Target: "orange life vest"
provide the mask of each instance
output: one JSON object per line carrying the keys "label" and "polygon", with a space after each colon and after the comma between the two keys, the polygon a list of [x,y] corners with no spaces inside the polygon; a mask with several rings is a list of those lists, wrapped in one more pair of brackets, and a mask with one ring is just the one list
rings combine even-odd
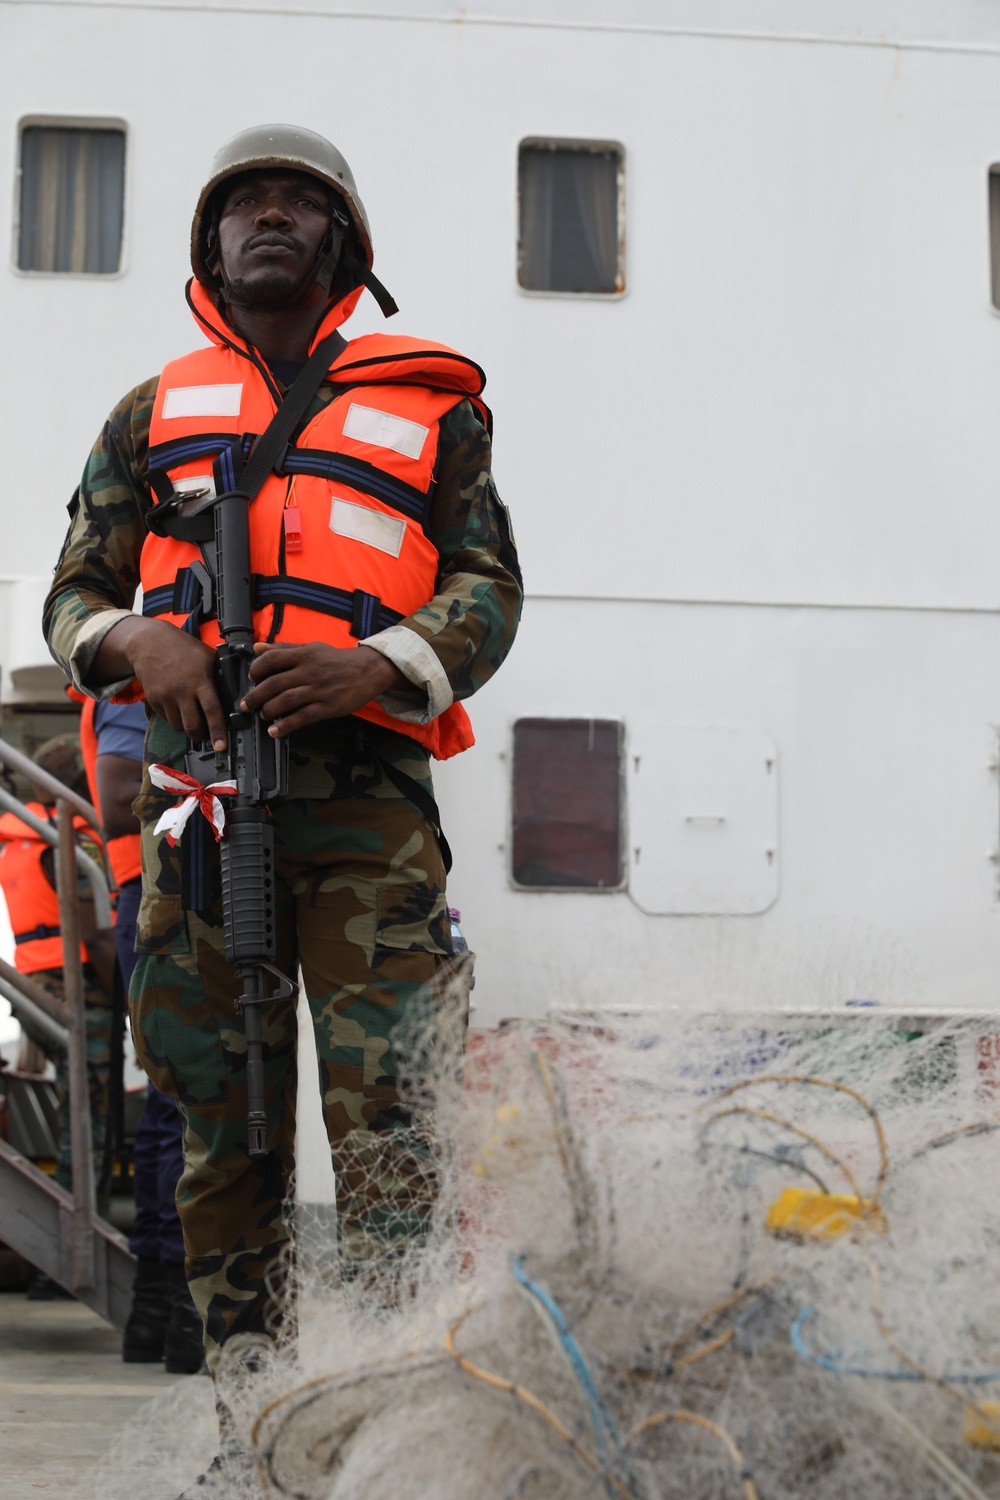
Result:
{"label": "orange life vest", "polygon": [[[488,412],[478,399],[485,380],[478,366],[445,346],[378,334],[352,340],[331,365],[328,379],[343,389],[294,438],[277,472],[267,478],[250,509],[250,555],[256,639],[353,646],[420,609],[435,593],[440,556],[425,530],[433,487],[441,418],[463,399],[471,399],[488,422]],[[194,313],[215,343],[168,364],[160,377],[150,425],[149,480],[158,504],[179,493],[222,493],[235,487],[254,438],[266,428],[276,409],[273,379],[252,350],[220,319],[206,291],[196,281],[190,292]],[[197,632],[212,647],[221,641],[215,619],[203,617],[198,544],[150,531],[141,554],[143,612]],[[456,703],[427,725],[392,718],[374,701],[356,711],[359,716],[417,739],[437,758],[446,758],[470,746],[474,738],[465,708]],[[341,320],[335,308],[316,332],[313,347]]]}
{"label": "orange life vest", "polygon": [[[116,884],[120,887],[123,883],[141,876],[141,836],[136,832],[105,839],[105,849]],[[103,814],[99,800],[96,768],[98,756],[98,738],[94,725],[97,701],[74,693],[82,702],[80,725],[80,739],[91,800],[103,824]]]}
{"label": "orange life vest", "polygon": [[[64,967],[58,896],[42,865],[43,853],[51,846],[34,830],[12,813],[0,814],[0,880],[15,941],[15,967],[23,974]],[[39,818],[49,821],[50,809],[42,803],[25,804]],[[74,826],[81,830],[87,828],[84,819],[74,819]],[[89,960],[82,942],[80,951],[81,963]]]}

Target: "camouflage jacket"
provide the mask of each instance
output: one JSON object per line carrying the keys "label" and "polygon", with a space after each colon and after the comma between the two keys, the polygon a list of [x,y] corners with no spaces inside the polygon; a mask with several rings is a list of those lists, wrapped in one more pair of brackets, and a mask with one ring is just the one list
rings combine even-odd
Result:
{"label": "camouflage jacket", "polygon": [[[470,403],[462,400],[442,422],[438,462],[438,480],[431,502],[428,532],[441,557],[435,596],[399,624],[365,641],[390,658],[414,686],[381,697],[380,704],[396,718],[426,723],[454,702],[468,697],[489,679],[507,656],[518,625],[522,595],[519,567],[508,517],[490,475],[490,438]],[[50,649],[75,686],[95,697],[108,697],[125,684],[91,685],[87,677],[104,636],[132,606],[139,583],[140,554],[147,533],[144,518],[152,501],[146,481],[150,418],[157,385],[155,377],[134,389],[114,408],[86,464],[80,488],[70,504],[70,525],[44,608],[43,626]],[[309,421],[334,395],[333,385],[323,383],[306,417]]]}

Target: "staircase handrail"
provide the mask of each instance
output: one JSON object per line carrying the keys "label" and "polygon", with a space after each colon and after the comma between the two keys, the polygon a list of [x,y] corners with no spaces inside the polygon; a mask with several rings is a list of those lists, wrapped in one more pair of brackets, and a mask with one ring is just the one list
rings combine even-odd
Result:
{"label": "staircase handrail", "polygon": [[90,802],[47,771],[40,767],[26,754],[0,738],[0,761],[12,770],[19,772],[33,784],[47,790],[56,798],[61,798],[71,803],[93,829],[98,830],[101,825],[97,812]]}
{"label": "staircase handrail", "polygon": [[15,1008],[19,1008],[34,1025],[45,1032],[55,1044],[68,1049],[68,1032],[65,1022],[65,1002],[56,999],[27,976],[22,974],[6,961],[0,958],[0,992]]}

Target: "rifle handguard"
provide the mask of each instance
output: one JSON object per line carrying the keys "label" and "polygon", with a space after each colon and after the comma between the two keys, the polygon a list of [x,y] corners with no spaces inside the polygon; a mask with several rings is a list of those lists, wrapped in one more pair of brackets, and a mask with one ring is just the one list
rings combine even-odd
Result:
{"label": "rifle handguard", "polygon": [[228,897],[223,904],[224,934],[226,958],[232,964],[273,960],[276,951],[275,928],[274,845],[273,831],[264,807],[236,806],[228,810],[226,835],[220,846],[222,866],[222,886]]}

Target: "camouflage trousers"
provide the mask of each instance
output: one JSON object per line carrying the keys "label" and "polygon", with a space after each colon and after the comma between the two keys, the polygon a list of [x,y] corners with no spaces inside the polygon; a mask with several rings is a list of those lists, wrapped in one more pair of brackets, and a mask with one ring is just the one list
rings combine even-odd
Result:
{"label": "camouflage trousers", "polygon": [[[99,1181],[102,1173],[109,1109],[109,1088],[113,1019],[112,1001],[96,980],[89,966],[84,966],[86,1053],[94,1172]],[[69,1068],[67,1051],[22,1017],[18,1017],[22,1028],[52,1062],[55,1069],[55,1084],[58,1103],[58,1132],[55,1180],[68,1191],[72,1191],[71,1133],[68,1108],[69,1092]],[[55,999],[61,1001],[65,995],[62,969],[37,971],[27,976]]]}
{"label": "camouflage trousers", "polygon": [[[450,1004],[453,1034],[455,1001],[442,1002],[443,982],[452,966],[443,866],[436,836],[426,819],[372,766],[363,783],[337,781],[338,796],[290,797],[272,808],[276,851],[278,967],[292,977],[300,969],[314,1027],[322,1104],[337,1182],[337,1216],[341,1274],[381,1273],[421,1239],[435,1198],[435,1154],[430,1126],[413,1102],[414,1065],[399,1037],[409,1032],[418,1050]],[[234,1005],[238,988],[224,952],[216,871],[210,871],[211,902],[197,912],[185,908],[181,854],[153,835],[152,824],[176,799],[153,791],[146,778],[136,809],[143,821],[144,892],[137,937],[138,959],[130,994],[133,1035],[140,1059],[156,1087],[178,1099],[185,1126],[185,1168],[177,1190],[191,1292],[205,1323],[207,1360],[214,1369],[226,1343],[238,1347],[271,1331],[282,1315],[290,1232],[286,1213],[294,1161],[296,1078],[296,1010],[291,1001],[262,1008],[269,1155],[251,1157],[247,1149],[246,1038]],[[459,1034],[464,1036],[465,1010],[460,1000]]]}

